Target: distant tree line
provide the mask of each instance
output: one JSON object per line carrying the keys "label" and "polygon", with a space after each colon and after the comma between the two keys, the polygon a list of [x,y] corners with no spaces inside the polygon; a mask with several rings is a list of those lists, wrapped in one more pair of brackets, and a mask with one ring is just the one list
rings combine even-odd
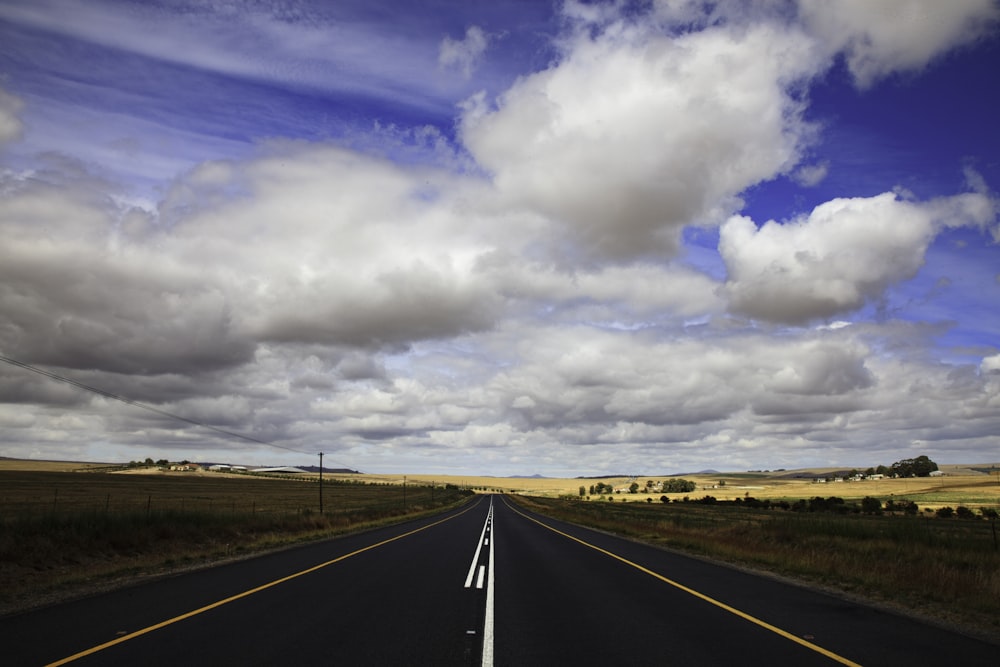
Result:
{"label": "distant tree line", "polygon": [[893,463],[890,467],[890,473],[899,477],[927,477],[932,472],[939,470],[938,465],[924,454],[912,459],[904,459]]}
{"label": "distant tree line", "polygon": [[[854,469],[841,476],[845,480],[851,480],[862,476],[870,478],[875,475],[882,475],[888,477],[926,477],[939,469],[937,464],[924,454],[914,458],[897,461],[888,466],[882,464],[875,467],[870,467],[862,472],[858,469]],[[827,477],[828,482],[838,477]]]}
{"label": "distant tree line", "polygon": [[[697,486],[695,482],[679,478],[673,478],[662,481],[660,491],[664,493],[687,493],[695,490]],[[600,482],[589,486],[589,495],[613,495],[616,491],[614,486],[608,483]],[[648,493],[654,488],[656,483],[652,480],[647,480],[645,485],[641,485],[637,482],[632,482],[628,488],[628,493],[635,494],[640,492],[644,493]],[[578,493],[581,497],[585,495],[585,487],[581,486]]]}

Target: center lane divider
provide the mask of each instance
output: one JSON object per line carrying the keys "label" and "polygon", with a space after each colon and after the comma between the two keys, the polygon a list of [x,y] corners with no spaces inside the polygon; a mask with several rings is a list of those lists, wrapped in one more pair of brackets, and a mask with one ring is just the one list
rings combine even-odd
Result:
{"label": "center lane divider", "polygon": [[[464,586],[466,588],[470,588],[475,577],[480,558],[481,550],[483,546],[489,542],[489,535],[491,527],[493,514],[493,504],[491,495],[489,510],[467,575]],[[480,574],[480,578],[476,587],[482,589],[482,574]],[[481,566],[480,572],[484,571]]]}
{"label": "center lane divider", "polygon": [[[494,619],[494,602],[495,598],[494,575],[494,555],[495,531],[493,505],[493,498],[491,494],[489,510],[464,584],[465,589],[471,588],[475,578],[475,588],[481,590],[485,584],[486,590],[485,607],[483,617],[483,639],[481,661],[481,667],[493,667]],[[482,546],[488,546],[487,561],[485,565],[481,563]],[[475,633],[473,629],[468,633]]]}

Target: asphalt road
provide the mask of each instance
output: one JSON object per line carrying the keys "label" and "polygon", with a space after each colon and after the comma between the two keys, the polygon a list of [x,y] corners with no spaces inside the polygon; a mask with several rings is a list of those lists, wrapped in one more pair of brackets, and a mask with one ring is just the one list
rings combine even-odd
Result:
{"label": "asphalt road", "polygon": [[1000,647],[819,593],[525,513],[502,496],[487,496],[448,514],[165,579],[0,620],[0,663],[7,665],[453,665],[593,665],[640,664],[679,665],[997,665]]}

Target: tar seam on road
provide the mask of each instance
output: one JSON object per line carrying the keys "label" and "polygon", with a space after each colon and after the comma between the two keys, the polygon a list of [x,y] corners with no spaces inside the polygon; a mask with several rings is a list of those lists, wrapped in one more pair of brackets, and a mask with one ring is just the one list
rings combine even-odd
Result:
{"label": "tar seam on road", "polygon": [[790,633],[753,616],[661,575],[621,556],[557,529],[528,515],[504,501],[507,506],[521,516],[543,527],[578,543],[595,550],[630,566],[678,589],[783,637],[800,645],[825,656],[841,664],[853,667],[861,667],[859,664]]}
{"label": "tar seam on road", "polygon": [[336,558],[218,601],[186,613],[136,631],[46,665],[46,667],[57,667],[71,662],[154,631],[273,587],[362,553],[420,532],[455,518],[473,509],[477,503],[458,513],[427,525],[354,551]]}

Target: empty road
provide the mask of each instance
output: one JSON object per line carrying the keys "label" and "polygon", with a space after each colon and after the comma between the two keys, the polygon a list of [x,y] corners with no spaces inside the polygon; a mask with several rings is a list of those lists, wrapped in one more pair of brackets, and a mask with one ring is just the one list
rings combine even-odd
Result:
{"label": "empty road", "polygon": [[737,665],[995,665],[1000,647],[826,595],[529,514],[503,496],[481,496],[463,508],[442,515],[161,580],[0,620],[4,665],[284,665],[317,664],[424,665],[724,664]]}

